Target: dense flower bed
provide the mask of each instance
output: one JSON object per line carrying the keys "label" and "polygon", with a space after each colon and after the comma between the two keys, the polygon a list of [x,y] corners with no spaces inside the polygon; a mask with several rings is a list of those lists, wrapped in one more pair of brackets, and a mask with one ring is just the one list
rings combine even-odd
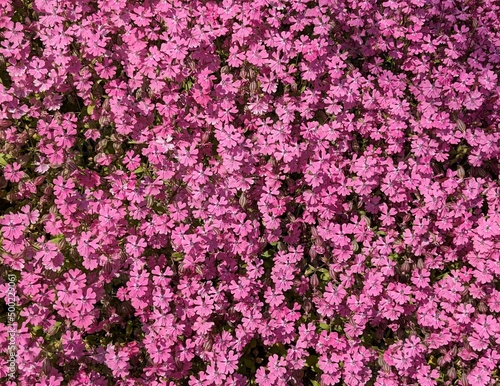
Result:
{"label": "dense flower bed", "polygon": [[5,316],[0,325],[0,377],[4,385],[42,385],[424,385],[498,386],[500,355],[500,186],[498,182],[500,146],[500,8],[497,1],[253,0],[126,1],[122,0],[0,0],[0,197],[2,306],[6,312],[7,274],[16,274],[18,337],[16,381],[7,378],[8,334]]}

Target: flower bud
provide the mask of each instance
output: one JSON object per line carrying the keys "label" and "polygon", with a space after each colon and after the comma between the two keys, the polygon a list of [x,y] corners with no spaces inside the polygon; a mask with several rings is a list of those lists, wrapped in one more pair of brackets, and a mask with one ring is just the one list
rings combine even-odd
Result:
{"label": "flower bud", "polygon": [[102,105],[102,110],[109,111],[110,107],[110,102],[109,98],[105,98],[105,99]]}
{"label": "flower bud", "polygon": [[220,70],[221,73],[225,74],[229,74],[231,70],[229,66],[227,65],[223,66],[222,66]]}
{"label": "flower bud", "polygon": [[56,215],[58,214],[58,210],[56,206],[54,205],[52,205],[49,209],[49,213],[54,214],[52,215]]}
{"label": "flower bud", "polygon": [[470,384],[468,380],[468,374],[465,372],[463,372],[461,378],[461,385],[464,386],[470,386]]}
{"label": "flower bud", "polygon": [[244,209],[245,208],[247,204],[247,200],[246,193],[244,192],[240,195],[239,202],[240,206]]}
{"label": "flower bud", "polygon": [[103,270],[108,276],[113,270],[113,266],[111,262],[109,261],[108,261],[104,264],[103,269]]}
{"label": "flower bud", "polygon": [[257,74],[257,70],[253,67],[250,67],[248,70],[248,74],[249,78],[250,78],[254,79],[258,73]]}
{"label": "flower bud", "polygon": [[52,368],[50,361],[47,358],[43,360],[42,369],[42,370],[44,374],[48,374]]}
{"label": "flower bud", "polygon": [[5,119],[1,119],[3,120],[0,120],[0,129],[5,129],[9,127],[10,127],[11,123],[11,121]]}
{"label": "flower bud", "polygon": [[371,226],[371,219],[365,215],[363,213],[360,217],[364,220],[368,228],[372,227]]}
{"label": "flower bud", "polygon": [[478,173],[480,177],[484,178],[488,176],[488,174],[484,168],[478,168]]}
{"label": "flower bud", "polygon": [[277,245],[277,249],[280,251],[282,251],[286,250],[286,246],[282,241],[278,241]]}
{"label": "flower bud", "polygon": [[44,189],[43,193],[45,196],[49,196],[51,195],[53,190],[51,186],[49,185],[47,185]]}
{"label": "flower bud", "polygon": [[464,122],[460,119],[456,119],[456,122],[458,130],[459,130],[464,133],[466,130],[466,126]]}
{"label": "flower bud", "polygon": [[480,313],[486,313],[488,310],[488,308],[486,304],[484,304],[486,303],[482,301],[478,304],[477,309]]}
{"label": "flower bud", "polygon": [[302,302],[302,306],[305,313],[307,314],[311,311],[312,307],[312,304],[310,300],[307,299]]}
{"label": "flower bud", "polygon": [[249,91],[253,94],[257,93],[258,89],[259,89],[259,85],[257,81],[255,80],[251,80],[249,84]]}
{"label": "flower bud", "polygon": [[67,243],[65,239],[63,238],[59,240],[58,240],[56,244],[58,249],[60,250],[64,249],[67,245]]}
{"label": "flower bud", "polygon": [[45,180],[45,176],[38,176],[33,179],[33,182],[36,187],[37,186],[41,185]]}
{"label": "flower bud", "polygon": [[310,227],[312,228],[310,229],[312,237],[315,239],[319,238],[319,237],[316,227],[312,226],[314,227]]}
{"label": "flower bud", "polygon": [[457,174],[460,179],[463,179],[464,178],[466,173],[465,174],[465,169],[460,165],[458,165],[457,170]]}
{"label": "flower bud", "polygon": [[319,279],[316,273],[315,273],[311,276],[310,281],[310,283],[313,288],[316,288],[319,284]]}
{"label": "flower bud", "polygon": [[417,261],[417,265],[416,263],[417,268],[421,269],[425,268],[425,264],[423,259],[421,258],[420,257]]}
{"label": "flower bud", "polygon": [[309,250],[309,255],[312,261],[314,261],[316,259],[317,255],[316,249],[313,247],[312,246]]}
{"label": "flower bud", "polygon": [[47,332],[48,335],[52,336],[57,333],[58,329],[59,331],[60,325],[56,323],[50,327]]}
{"label": "flower bud", "polygon": [[360,149],[360,147],[358,141],[354,139],[354,140],[351,141],[351,145],[352,149],[354,152],[358,152]]}
{"label": "flower bud", "polygon": [[211,133],[208,129],[207,131],[204,131],[202,136],[201,143],[204,144],[208,142],[210,138]]}
{"label": "flower bud", "polygon": [[457,377],[457,372],[455,368],[456,367],[452,367],[447,371],[447,375],[450,380],[455,380]]}
{"label": "flower bud", "polygon": [[337,274],[335,270],[334,271],[334,267],[335,266],[331,265],[329,267],[329,275],[333,281],[334,280],[337,278]]}
{"label": "flower bud", "polygon": [[401,265],[401,271],[406,273],[411,271],[411,265],[409,261],[407,260],[405,260]]}

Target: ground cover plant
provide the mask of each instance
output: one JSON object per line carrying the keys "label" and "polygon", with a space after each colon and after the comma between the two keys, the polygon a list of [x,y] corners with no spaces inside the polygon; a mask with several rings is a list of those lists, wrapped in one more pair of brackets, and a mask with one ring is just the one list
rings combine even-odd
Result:
{"label": "ground cover plant", "polygon": [[[500,383],[500,186],[498,181],[500,146],[500,3],[490,0],[317,0],[145,0],[0,0],[0,307],[0,380],[4,385],[348,385],[439,385],[486,386]],[[9,374],[10,329],[15,320],[16,375]],[[18,297],[14,313],[8,311],[9,290]]]}

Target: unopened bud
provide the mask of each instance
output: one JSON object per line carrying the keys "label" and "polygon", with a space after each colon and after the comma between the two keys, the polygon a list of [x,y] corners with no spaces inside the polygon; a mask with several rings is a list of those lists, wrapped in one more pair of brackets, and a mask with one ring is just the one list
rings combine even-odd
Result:
{"label": "unopened bud", "polygon": [[307,314],[311,311],[312,307],[312,304],[310,300],[307,299],[302,302],[302,306],[305,313]]}
{"label": "unopened bud", "polygon": [[254,94],[258,91],[259,87],[258,82],[255,80],[251,80],[249,84],[249,91],[253,94]]}
{"label": "unopened bud", "polygon": [[455,380],[457,377],[457,372],[455,368],[456,367],[452,367],[447,371],[447,375],[450,380]]}
{"label": "unopened bud", "polygon": [[316,249],[313,247],[312,246],[309,250],[309,255],[313,261],[316,259],[317,255]]}
{"label": "unopened bud", "polygon": [[417,265],[416,263],[417,268],[421,269],[425,268],[425,264],[423,259],[421,258],[420,257],[417,261]]}
{"label": "unopened bud", "polygon": [[5,129],[11,126],[11,121],[3,119],[1,120],[0,121],[0,129]]}
{"label": "unopened bud", "polygon": [[257,71],[254,67],[250,67],[248,70],[248,74],[249,78],[253,78],[252,79],[256,77],[257,73]]}
{"label": "unopened bud", "polygon": [[49,213],[54,214],[52,215],[56,215],[58,214],[58,210],[56,206],[54,205],[52,205],[49,209]]}
{"label": "unopened bud", "polygon": [[49,185],[47,185],[44,189],[43,193],[45,196],[49,196],[51,195],[53,190],[51,186]]}
{"label": "unopened bud", "polygon": [[58,239],[56,246],[57,244],[58,249],[61,250],[65,248],[67,244],[66,240],[63,238],[59,240]]}
{"label": "unopened bud", "polygon": [[45,176],[38,176],[33,179],[33,182],[36,187],[37,186],[41,185],[45,180]]}
{"label": "unopened bud", "polygon": [[335,270],[334,269],[333,265],[330,265],[329,270],[329,275],[332,280],[335,280],[337,276],[337,274]]}
{"label": "unopened bud", "polygon": [[247,204],[247,200],[246,193],[244,192],[240,195],[239,202],[240,206],[244,209],[245,208]]}
{"label": "unopened bud", "polygon": [[102,106],[102,110],[109,111],[110,107],[110,102],[109,98],[106,98],[103,103]]}
{"label": "unopened bud", "polygon": [[409,273],[411,269],[411,265],[409,261],[407,260],[405,260],[401,265],[401,271],[407,273],[408,271]]}
{"label": "unopened bud", "polygon": [[458,165],[457,170],[457,174],[460,179],[463,179],[465,176],[465,172],[464,168],[460,165]]}
{"label": "unopened bud", "polygon": [[488,310],[488,308],[486,304],[482,301],[478,304],[477,309],[480,313],[486,313]]}
{"label": "unopened bud", "polygon": [[211,133],[210,131],[204,131],[202,137],[201,141],[203,145],[209,141]]}
{"label": "unopened bud", "polygon": [[52,368],[50,361],[48,359],[44,359],[43,362],[42,366],[42,370],[44,374],[48,374]]}
{"label": "unopened bud", "polygon": [[319,279],[316,273],[315,273],[311,276],[310,281],[310,283],[313,288],[316,288],[319,284]]}
{"label": "unopened bud", "polygon": [[212,338],[208,337],[205,341],[203,345],[203,349],[206,351],[210,351],[211,350],[213,346],[213,342]]}
{"label": "unopened bud", "polygon": [[368,228],[370,228],[371,224],[371,219],[365,215],[363,213],[360,217],[364,220]]}
{"label": "unopened bud", "polygon": [[462,131],[460,132],[465,132],[466,130],[466,126],[464,122],[460,119],[456,119],[456,122],[458,130]]}

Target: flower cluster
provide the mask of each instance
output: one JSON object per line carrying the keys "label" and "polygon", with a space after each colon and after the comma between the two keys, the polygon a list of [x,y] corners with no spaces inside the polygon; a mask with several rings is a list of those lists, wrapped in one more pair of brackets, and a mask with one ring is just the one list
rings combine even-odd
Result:
{"label": "flower cluster", "polygon": [[[486,386],[500,383],[500,64],[500,5],[494,0],[251,0],[80,0],[0,0],[0,284],[4,308],[8,274],[15,273],[18,297],[17,382],[24,385],[323,385],[437,385]],[[0,325],[0,378],[8,385],[17,384],[7,378],[8,334],[5,318]]]}

